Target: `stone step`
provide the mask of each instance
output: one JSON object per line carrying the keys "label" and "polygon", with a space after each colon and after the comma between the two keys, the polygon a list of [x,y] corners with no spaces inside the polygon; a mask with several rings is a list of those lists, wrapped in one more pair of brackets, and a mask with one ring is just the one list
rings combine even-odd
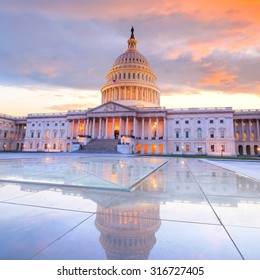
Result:
{"label": "stone step", "polygon": [[84,153],[117,153],[117,148],[118,140],[116,139],[92,139],[88,144],[83,146],[81,150],[77,151],[79,152]]}

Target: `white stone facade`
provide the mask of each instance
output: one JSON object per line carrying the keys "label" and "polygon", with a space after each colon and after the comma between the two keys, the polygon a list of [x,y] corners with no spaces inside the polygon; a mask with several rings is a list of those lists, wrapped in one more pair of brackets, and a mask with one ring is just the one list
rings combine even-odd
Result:
{"label": "white stone facade", "polygon": [[153,154],[200,155],[233,156],[238,155],[252,155],[256,156],[260,154],[260,110],[250,110],[234,111],[231,107],[221,108],[207,108],[167,109],[160,106],[160,91],[156,84],[157,78],[145,57],[137,51],[136,46],[137,42],[132,31],[131,37],[128,41],[128,49],[116,59],[112,68],[106,76],[106,83],[101,90],[101,105],[95,108],[64,113],[44,114],[30,114],[26,117],[16,117],[0,114],[0,150],[20,150],[34,152],[70,152],[81,148],[93,139],[117,139],[122,144],[118,146],[118,151],[125,153]]}

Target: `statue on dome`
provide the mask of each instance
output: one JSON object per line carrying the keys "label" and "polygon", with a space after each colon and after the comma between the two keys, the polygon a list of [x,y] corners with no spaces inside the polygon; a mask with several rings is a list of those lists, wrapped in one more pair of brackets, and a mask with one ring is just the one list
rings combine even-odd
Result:
{"label": "statue on dome", "polygon": [[134,38],[134,29],[132,25],[131,32],[131,38]]}

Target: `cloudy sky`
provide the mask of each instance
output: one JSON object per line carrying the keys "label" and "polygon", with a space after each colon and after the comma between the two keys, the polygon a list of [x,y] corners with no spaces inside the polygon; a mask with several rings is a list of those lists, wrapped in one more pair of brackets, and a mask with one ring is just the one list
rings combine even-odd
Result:
{"label": "cloudy sky", "polygon": [[231,106],[236,109],[260,109],[260,0],[219,0],[215,1],[201,0],[75,0],[0,0],[0,112],[13,115],[23,115],[40,112],[62,112],[73,109],[83,109],[99,105],[101,101],[100,89],[105,82],[105,76],[118,56],[126,50],[132,24],[135,29],[135,36],[138,41],[137,48],[149,61],[158,78],[158,85],[161,90],[161,105],[172,108]]}

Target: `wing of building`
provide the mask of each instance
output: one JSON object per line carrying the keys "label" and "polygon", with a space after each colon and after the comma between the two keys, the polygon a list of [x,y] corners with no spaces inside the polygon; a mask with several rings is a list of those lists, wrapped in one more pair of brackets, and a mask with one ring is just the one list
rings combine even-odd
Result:
{"label": "wing of building", "polygon": [[110,152],[117,151],[121,153],[160,154],[199,154],[232,156],[237,155],[260,155],[260,110],[245,110],[235,111],[231,107],[219,108],[205,108],[167,109],[160,106],[160,90],[156,84],[157,78],[148,61],[137,49],[137,41],[134,36],[133,27],[126,51],[117,58],[106,76],[106,83],[101,89],[101,105],[95,108],[64,113],[44,114],[29,114],[25,117],[16,117],[0,114],[0,150],[13,150],[55,152],[71,152],[77,150],[84,152]]}

